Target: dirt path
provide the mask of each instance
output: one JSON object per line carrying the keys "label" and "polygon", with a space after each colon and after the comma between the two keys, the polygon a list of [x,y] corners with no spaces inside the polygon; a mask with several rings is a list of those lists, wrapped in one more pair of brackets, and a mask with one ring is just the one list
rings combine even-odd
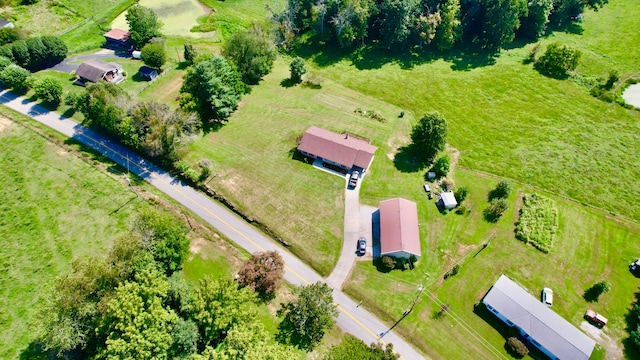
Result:
{"label": "dirt path", "polygon": [[596,327],[586,321],[580,323],[580,328],[584,331],[599,344],[603,348],[606,350],[606,359],[614,360],[623,359],[624,357],[623,352],[615,341],[605,334],[603,330]]}

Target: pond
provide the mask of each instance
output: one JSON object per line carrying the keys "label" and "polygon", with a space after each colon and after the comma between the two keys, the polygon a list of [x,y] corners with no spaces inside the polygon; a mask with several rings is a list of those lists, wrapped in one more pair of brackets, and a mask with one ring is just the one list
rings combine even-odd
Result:
{"label": "pond", "polygon": [[[139,5],[147,7],[153,10],[163,24],[161,32],[166,35],[172,35],[192,37],[212,37],[215,32],[203,33],[198,33],[190,32],[190,29],[198,24],[196,18],[207,15],[210,11],[202,4],[196,0],[139,0]],[[118,16],[111,24],[111,28],[116,28],[128,30],[128,25],[125,17],[126,11]]]}
{"label": "pond", "polygon": [[626,103],[633,106],[637,108],[640,108],[640,84],[634,84],[625,89],[625,90],[622,95],[623,98],[625,102]]}

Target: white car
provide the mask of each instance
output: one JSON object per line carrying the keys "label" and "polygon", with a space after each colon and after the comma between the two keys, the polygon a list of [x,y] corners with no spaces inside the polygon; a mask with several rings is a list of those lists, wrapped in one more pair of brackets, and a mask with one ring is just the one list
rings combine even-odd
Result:
{"label": "white car", "polygon": [[352,187],[356,187],[358,179],[359,179],[359,172],[354,170],[351,175],[349,182],[349,185]]}
{"label": "white car", "polygon": [[553,293],[552,289],[548,288],[545,287],[542,291],[542,297],[541,295],[542,301],[543,303],[549,307],[551,307],[553,302]]}

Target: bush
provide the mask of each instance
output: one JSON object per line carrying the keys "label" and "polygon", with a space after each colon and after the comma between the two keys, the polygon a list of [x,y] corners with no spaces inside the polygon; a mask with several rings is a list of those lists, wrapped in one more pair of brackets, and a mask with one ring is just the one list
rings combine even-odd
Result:
{"label": "bush", "polygon": [[13,63],[11,59],[3,56],[0,56],[0,71],[4,70],[5,68]]}
{"label": "bush", "polygon": [[444,278],[445,280],[449,278],[458,274],[461,267],[460,264],[455,264],[449,271],[444,274]]}
{"label": "bush", "polygon": [[79,98],[81,98],[81,94],[79,92],[75,91],[70,91],[64,95],[64,104],[72,107],[75,108]]}
{"label": "bush", "polygon": [[455,213],[461,215],[466,213],[467,211],[467,210],[466,206],[462,205],[458,205],[458,206],[455,211]]}
{"label": "bush", "polygon": [[508,208],[508,204],[507,200],[502,198],[498,198],[491,201],[490,205],[484,210],[483,214],[486,221],[494,223],[498,221],[498,220]]}
{"label": "bush", "polygon": [[454,196],[459,205],[463,203],[466,198],[469,192],[467,187],[459,187],[461,188],[457,188],[454,192]]}
{"label": "bush", "polygon": [[491,190],[489,194],[489,201],[491,201],[495,199],[507,199],[510,194],[512,190],[512,185],[509,181],[505,180],[501,180],[497,185],[495,189]]}
{"label": "bush", "polygon": [[431,171],[435,172],[438,177],[443,177],[447,175],[450,169],[450,159],[449,155],[445,154],[445,155],[438,157],[434,164]]}
{"label": "bush", "polygon": [[389,256],[382,256],[381,261],[381,263],[384,269],[385,269],[388,271],[390,271],[396,268],[396,263],[395,259]]}
{"label": "bush", "polygon": [[552,77],[559,78],[566,78],[568,72],[576,69],[578,65],[581,54],[580,50],[573,49],[565,45],[561,45],[557,42],[550,44],[545,52],[540,58],[536,65],[539,71]]}
{"label": "bush", "polygon": [[17,65],[13,64],[8,66],[0,72],[0,80],[5,86],[13,89],[18,92],[25,92],[29,89],[29,84],[28,80],[32,74],[29,71]]}
{"label": "bush", "polygon": [[200,174],[195,170],[190,168],[184,172],[184,176],[188,179],[195,183],[198,183],[200,178]]}
{"label": "bush", "polygon": [[525,344],[521,342],[518,338],[514,337],[510,337],[507,341],[507,347],[510,351],[511,352],[519,358],[521,358],[527,355],[529,351]]}
{"label": "bush", "polygon": [[604,84],[604,88],[608,90],[610,90],[619,79],[619,73],[615,70],[610,70],[608,76],[606,83]]}
{"label": "bush", "polygon": [[54,104],[59,104],[61,100],[62,96],[63,89],[62,85],[58,79],[47,77],[35,82],[34,89],[36,97],[46,102]]}

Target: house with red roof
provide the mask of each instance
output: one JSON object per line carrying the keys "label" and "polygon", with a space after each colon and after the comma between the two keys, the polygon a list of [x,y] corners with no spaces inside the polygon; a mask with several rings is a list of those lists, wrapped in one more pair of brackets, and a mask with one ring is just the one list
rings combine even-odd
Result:
{"label": "house with red roof", "polygon": [[312,125],[303,135],[297,149],[302,154],[308,157],[321,160],[325,162],[339,167],[347,171],[355,170],[364,173],[371,164],[377,147],[373,146],[367,141],[348,134],[338,134]]}

